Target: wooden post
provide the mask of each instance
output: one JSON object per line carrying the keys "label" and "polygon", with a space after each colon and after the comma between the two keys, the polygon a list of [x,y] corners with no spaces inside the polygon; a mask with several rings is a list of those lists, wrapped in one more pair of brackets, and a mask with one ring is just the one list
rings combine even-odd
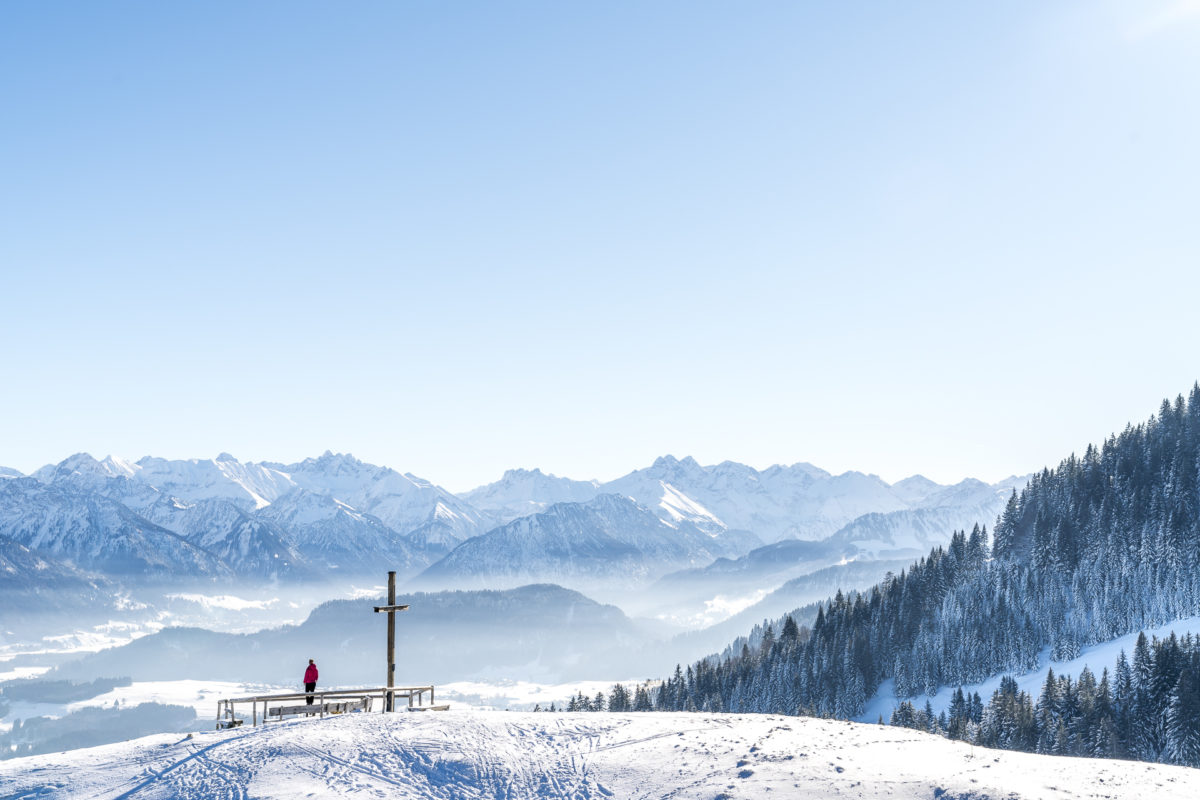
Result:
{"label": "wooden post", "polygon": [[384,693],[384,713],[393,711],[394,694],[395,650],[395,612],[408,610],[409,605],[396,605],[395,571],[388,571],[388,605],[381,607],[374,607],[375,612],[386,612],[388,616],[387,641],[387,672],[386,685]]}
{"label": "wooden post", "polygon": [[[387,680],[386,685],[388,689],[386,704],[388,712],[393,710],[393,694],[390,690],[394,687],[395,657],[395,612],[389,611],[387,617]],[[388,571],[388,604],[391,608],[396,605],[395,583],[396,571]]]}

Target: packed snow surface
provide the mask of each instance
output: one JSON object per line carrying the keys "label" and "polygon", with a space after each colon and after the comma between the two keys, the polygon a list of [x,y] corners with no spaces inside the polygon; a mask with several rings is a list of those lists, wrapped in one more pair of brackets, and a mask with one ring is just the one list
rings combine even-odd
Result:
{"label": "packed snow surface", "polygon": [[1060,758],[987,750],[903,729],[824,720],[758,715],[668,714],[562,714],[452,711],[420,714],[356,714],[322,720],[307,719],[193,736],[159,735],[117,745],[0,762],[0,793],[6,797],[119,799],[284,798],[684,798],[955,798],[1194,798],[1200,795],[1200,770],[1130,762]]}

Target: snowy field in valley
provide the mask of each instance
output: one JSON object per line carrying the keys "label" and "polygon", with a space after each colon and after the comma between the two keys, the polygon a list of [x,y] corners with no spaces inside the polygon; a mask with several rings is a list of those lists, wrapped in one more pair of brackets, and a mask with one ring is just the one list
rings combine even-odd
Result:
{"label": "snowy field in valley", "polygon": [[543,710],[548,709],[552,703],[558,708],[564,707],[571,698],[580,692],[590,699],[601,691],[607,696],[617,682],[631,690],[642,681],[632,679],[623,681],[606,681],[600,680],[567,682],[556,684],[546,684],[527,681],[465,681],[451,682],[437,686],[437,697],[457,705],[465,705],[481,709],[508,710],[532,710],[539,704]]}
{"label": "snowy field in valley", "polygon": [[[1038,669],[1015,676],[1019,689],[1029,694],[1036,701],[1044,685],[1048,670],[1053,669],[1056,676],[1069,675],[1075,681],[1085,666],[1091,670],[1099,682],[1103,669],[1108,668],[1111,677],[1121,650],[1125,651],[1127,658],[1131,659],[1139,633],[1133,633],[1111,641],[1082,649],[1079,656],[1068,661],[1052,662],[1049,658],[1049,647],[1042,651]],[[881,684],[877,692],[866,704],[863,713],[855,719],[864,722],[876,722],[881,715],[886,722],[900,702],[894,695],[894,681],[890,678]],[[1166,639],[1174,632],[1179,639],[1187,634],[1200,635],[1200,617],[1191,617],[1144,630],[1148,640],[1154,637]],[[937,694],[930,696],[919,695],[909,699],[917,708],[923,708],[927,699],[936,714],[948,710],[952,696],[957,687],[941,687]],[[999,687],[1002,675],[998,675],[984,682],[962,686],[965,693],[978,692],[985,705]]]}
{"label": "snowy field in valley", "polygon": [[10,729],[16,720],[27,720],[34,717],[59,718],[73,712],[88,708],[132,707],[142,703],[156,703],[192,707],[198,716],[197,727],[211,728],[216,715],[217,704],[220,699],[300,690],[296,687],[273,687],[264,685],[209,681],[180,680],[165,681],[134,682],[128,686],[119,686],[91,698],[67,703],[56,703],[12,701],[8,704],[8,713],[0,719],[0,732]]}
{"label": "snowy field in valley", "polygon": [[987,750],[903,729],[826,720],[758,715],[668,714],[561,714],[454,711],[418,714],[354,714],[322,720],[304,719],[235,731],[151,736],[128,743],[0,762],[0,797],[46,800],[199,800],[203,798],[568,798],[816,798],[971,798],[1194,798],[1200,795],[1200,770],[1132,762],[1060,758]]}
{"label": "snowy field in valley", "polygon": [[[0,717],[0,733],[10,729],[15,721],[39,717],[59,718],[85,708],[133,707],[141,703],[156,703],[192,707],[197,715],[196,730],[211,728],[214,723],[218,701],[222,699],[301,691],[299,684],[289,686],[211,681],[177,680],[172,681],[136,681],[128,686],[119,686],[88,699],[65,703],[9,701],[6,715]],[[459,709],[466,707],[487,710],[531,710],[538,704],[545,710],[553,703],[558,707],[565,707],[568,701],[579,692],[590,698],[601,692],[608,693],[617,681],[579,681],[556,684],[543,684],[524,681],[464,682],[441,684],[436,687],[437,699]],[[34,678],[42,675],[47,668],[11,669],[5,679]],[[631,689],[638,681],[630,680],[620,682]],[[339,686],[321,686],[327,690],[336,690]]]}

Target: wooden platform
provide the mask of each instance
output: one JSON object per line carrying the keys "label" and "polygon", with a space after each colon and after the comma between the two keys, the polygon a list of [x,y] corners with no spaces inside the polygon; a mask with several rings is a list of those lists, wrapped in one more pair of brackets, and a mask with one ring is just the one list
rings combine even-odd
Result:
{"label": "wooden platform", "polygon": [[[217,730],[224,730],[239,726],[248,719],[255,725],[292,717],[320,717],[352,713],[368,713],[375,710],[377,700],[379,711],[442,711],[450,709],[448,704],[437,705],[434,701],[434,686],[378,687],[358,689],[342,689],[304,693],[265,695],[219,700],[217,711]],[[249,705],[249,715],[243,709],[239,717],[238,705]],[[310,705],[306,701],[311,697],[315,701]]]}

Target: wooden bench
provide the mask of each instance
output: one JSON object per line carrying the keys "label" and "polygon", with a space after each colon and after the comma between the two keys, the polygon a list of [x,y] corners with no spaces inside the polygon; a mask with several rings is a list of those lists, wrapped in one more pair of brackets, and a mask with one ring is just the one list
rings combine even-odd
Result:
{"label": "wooden bench", "polygon": [[363,713],[371,710],[371,697],[363,697],[356,700],[308,704],[288,706],[276,706],[268,709],[268,715],[272,717],[279,717],[301,715],[344,714],[358,711]]}

